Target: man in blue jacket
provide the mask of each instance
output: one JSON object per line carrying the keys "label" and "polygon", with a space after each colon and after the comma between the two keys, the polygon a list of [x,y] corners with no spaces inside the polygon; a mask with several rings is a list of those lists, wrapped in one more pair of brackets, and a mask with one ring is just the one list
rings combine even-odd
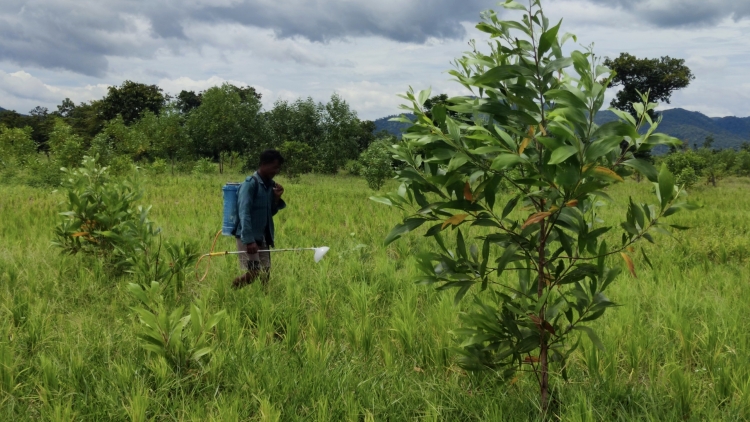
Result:
{"label": "man in blue jacket", "polygon": [[259,168],[253,175],[246,178],[239,188],[237,202],[237,225],[234,232],[236,239],[238,251],[247,253],[239,254],[240,266],[246,273],[234,280],[233,287],[238,288],[251,283],[260,275],[263,285],[267,285],[270,276],[271,258],[268,249],[274,246],[274,225],[273,218],[279,210],[284,209],[286,205],[282,198],[285,189],[280,185],[272,180],[279,173],[284,160],[277,150],[266,150],[261,154]]}

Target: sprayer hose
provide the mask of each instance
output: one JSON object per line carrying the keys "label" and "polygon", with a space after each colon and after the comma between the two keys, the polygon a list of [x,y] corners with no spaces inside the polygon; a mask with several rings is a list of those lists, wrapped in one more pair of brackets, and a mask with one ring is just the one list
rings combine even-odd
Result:
{"label": "sprayer hose", "polygon": [[[199,258],[196,264],[195,271],[196,278],[199,282],[203,282],[207,276],[209,272],[211,264],[211,259],[214,255],[213,251],[217,242],[219,237],[221,236],[222,232],[220,229],[216,234],[212,243],[209,254],[204,255]],[[202,260],[207,257],[208,258],[208,262],[206,270],[202,277],[199,278],[198,268]]]}

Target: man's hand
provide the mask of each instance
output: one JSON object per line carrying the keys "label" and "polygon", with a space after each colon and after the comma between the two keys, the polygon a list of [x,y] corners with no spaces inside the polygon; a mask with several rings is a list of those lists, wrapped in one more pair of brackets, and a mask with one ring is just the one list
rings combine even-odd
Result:
{"label": "man's hand", "polygon": [[273,191],[274,197],[277,202],[280,199],[284,192],[284,188],[280,184],[276,183],[274,188]]}
{"label": "man's hand", "polygon": [[253,244],[248,244],[246,245],[247,251],[248,254],[251,255],[258,253],[259,249],[257,243],[251,243]]}

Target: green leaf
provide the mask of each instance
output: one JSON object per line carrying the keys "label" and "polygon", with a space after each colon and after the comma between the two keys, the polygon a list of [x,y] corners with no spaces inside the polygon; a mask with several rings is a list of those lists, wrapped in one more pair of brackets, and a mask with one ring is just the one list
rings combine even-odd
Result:
{"label": "green leaf", "polygon": [[555,103],[578,109],[586,109],[587,107],[584,101],[577,96],[571,92],[567,90],[555,89],[556,90],[551,90],[546,93],[547,98],[555,101]]}
{"label": "green leaf", "polygon": [[585,155],[587,160],[593,161],[607,154],[616,149],[619,149],[619,146],[622,139],[621,137],[607,137],[591,143],[586,150]]}
{"label": "green leaf", "polygon": [[213,351],[213,347],[205,347],[195,351],[192,355],[190,359],[194,361],[197,361],[202,357],[212,352]]}
{"label": "green leaf", "polygon": [[553,45],[557,41],[557,37],[562,21],[561,19],[560,22],[555,26],[542,34],[540,38],[538,50],[538,54],[541,58]]}
{"label": "green leaf", "polygon": [[406,220],[402,224],[398,224],[389,234],[386,239],[384,245],[386,246],[399,238],[403,235],[417,228],[423,224],[428,220],[420,218],[411,218]]}
{"label": "green leaf", "polygon": [[552,165],[561,163],[579,151],[573,146],[563,146],[558,148],[552,153],[551,158],[548,164]]}
{"label": "green leaf", "polygon": [[426,89],[428,90],[423,90],[419,92],[418,97],[418,102],[421,107],[427,100],[430,96],[431,92],[431,89]]}
{"label": "green leaf", "polygon": [[465,164],[469,161],[469,157],[462,153],[459,153],[454,156],[451,160],[446,171],[451,172],[456,170]]}
{"label": "green leaf", "polygon": [[521,196],[520,195],[511,199],[506,205],[503,210],[501,219],[504,219],[514,210],[521,198]]}
{"label": "green leaf", "polygon": [[512,245],[506,248],[502,256],[498,259],[497,266],[497,275],[499,276],[505,269],[507,265],[515,255],[516,251],[518,250],[518,246]]}
{"label": "green leaf", "polygon": [[658,173],[655,167],[649,162],[645,160],[641,159],[631,159],[623,162],[622,164],[633,168],[639,172],[644,176],[651,182],[658,182]]}
{"label": "green leaf", "polygon": [[375,202],[376,202],[387,205],[388,206],[392,206],[393,204],[390,199],[383,197],[370,197],[369,199]]}
{"label": "green leaf", "polygon": [[440,103],[432,108],[432,114],[434,123],[439,126],[445,123],[447,114],[445,106]]}
{"label": "green leaf", "polygon": [[690,211],[702,208],[698,205],[693,203],[686,202],[675,204],[668,209],[663,213],[664,217],[670,216],[680,211],[685,210]]}
{"label": "green leaf", "polygon": [[460,229],[461,228],[457,229],[457,252],[459,256],[465,260],[468,260],[468,256],[464,239],[463,235]]}
{"label": "green leaf", "polygon": [[513,0],[509,0],[504,3],[501,5],[505,8],[511,10],[521,10],[525,11],[528,9],[524,5],[520,3]]}
{"label": "green leaf", "polygon": [[674,198],[674,189],[675,183],[673,175],[669,171],[666,164],[662,164],[662,167],[658,178],[659,190],[661,201],[661,208],[664,209],[669,202]]}
{"label": "green leaf", "polygon": [[525,67],[517,65],[503,65],[491,69],[479,77],[475,78],[474,83],[476,85],[483,85],[494,84],[501,81],[521,77],[529,77],[533,76],[533,72],[529,69]]}
{"label": "green leaf", "polygon": [[592,342],[599,350],[603,351],[605,350],[604,346],[601,341],[592,328],[585,326],[579,326],[574,326],[574,329],[585,332],[588,336]]}
{"label": "green leaf", "polygon": [[639,136],[634,127],[621,121],[613,121],[605,124],[598,128],[592,137],[594,138],[617,137],[629,137],[636,140]]}
{"label": "green leaf", "polygon": [[642,247],[641,250],[642,256],[649,267],[653,270],[653,266],[650,260],[646,254],[644,249]]}
{"label": "green leaf", "polygon": [[[481,278],[485,278],[486,271],[487,266],[489,257],[491,243],[488,237],[484,242],[482,252],[482,261],[480,267],[479,273]],[[484,279],[482,286],[482,290],[486,290],[487,286],[487,281],[488,280]]]}
{"label": "green leaf", "polygon": [[562,58],[551,61],[544,67],[542,71],[542,75],[545,76],[550,74],[561,70],[572,65],[573,63],[572,59],[568,58]]}
{"label": "green leaf", "polygon": [[468,283],[464,285],[457,291],[457,292],[454,298],[454,305],[458,305],[460,301],[461,301],[468,291],[472,286],[473,283]]}
{"label": "green leaf", "polygon": [[492,170],[499,171],[506,169],[514,165],[524,162],[524,161],[520,156],[513,154],[502,154],[495,158],[492,163],[491,168]]}

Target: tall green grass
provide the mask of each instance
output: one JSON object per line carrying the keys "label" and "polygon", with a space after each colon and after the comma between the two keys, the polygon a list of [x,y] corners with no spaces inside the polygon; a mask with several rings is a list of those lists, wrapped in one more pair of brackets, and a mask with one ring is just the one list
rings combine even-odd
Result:
{"label": "tall green grass", "polygon": [[[454,364],[452,329],[458,327],[458,313],[470,300],[455,308],[452,295],[414,284],[416,255],[430,246],[415,233],[385,248],[381,241],[402,215],[367,199],[372,193],[361,178],[304,176],[298,184],[285,183],[288,208],[277,215],[277,247],[331,246],[331,253],[317,265],[308,253],[274,253],[272,282],[267,292],[258,284],[236,291],[229,286],[239,270],[236,257],[214,258],[209,276],[202,284],[191,278],[177,301],[185,306],[198,296],[206,301],[210,312],[225,308],[229,315],[218,327],[219,346],[209,364],[201,370],[178,374],[162,359],[149,356],[139,347],[135,336],[138,321],[129,308],[137,303],[126,291],[127,277],[114,278],[104,264],[92,258],[63,256],[49,244],[63,193],[21,186],[0,186],[0,420],[121,420],[125,421],[352,420],[532,420],[538,416],[537,385],[528,373],[511,384],[498,384],[493,374],[467,374]],[[555,378],[556,416],[565,421],[624,420],[750,420],[750,336],[747,329],[750,310],[750,182],[734,178],[716,189],[699,187],[690,194],[706,208],[677,217],[673,223],[695,228],[643,246],[649,250],[654,270],[636,257],[637,279],[624,275],[613,286],[610,298],[623,305],[608,314],[596,328],[607,350],[601,352],[586,340],[570,361],[570,382]],[[153,205],[152,216],[168,239],[197,241],[207,251],[221,224],[221,185],[241,176],[164,176],[148,179],[144,203]],[[627,196],[646,199],[650,185],[628,182],[611,195],[624,201],[605,207],[604,220],[618,222]],[[234,240],[221,237],[218,250],[232,249]]]}

